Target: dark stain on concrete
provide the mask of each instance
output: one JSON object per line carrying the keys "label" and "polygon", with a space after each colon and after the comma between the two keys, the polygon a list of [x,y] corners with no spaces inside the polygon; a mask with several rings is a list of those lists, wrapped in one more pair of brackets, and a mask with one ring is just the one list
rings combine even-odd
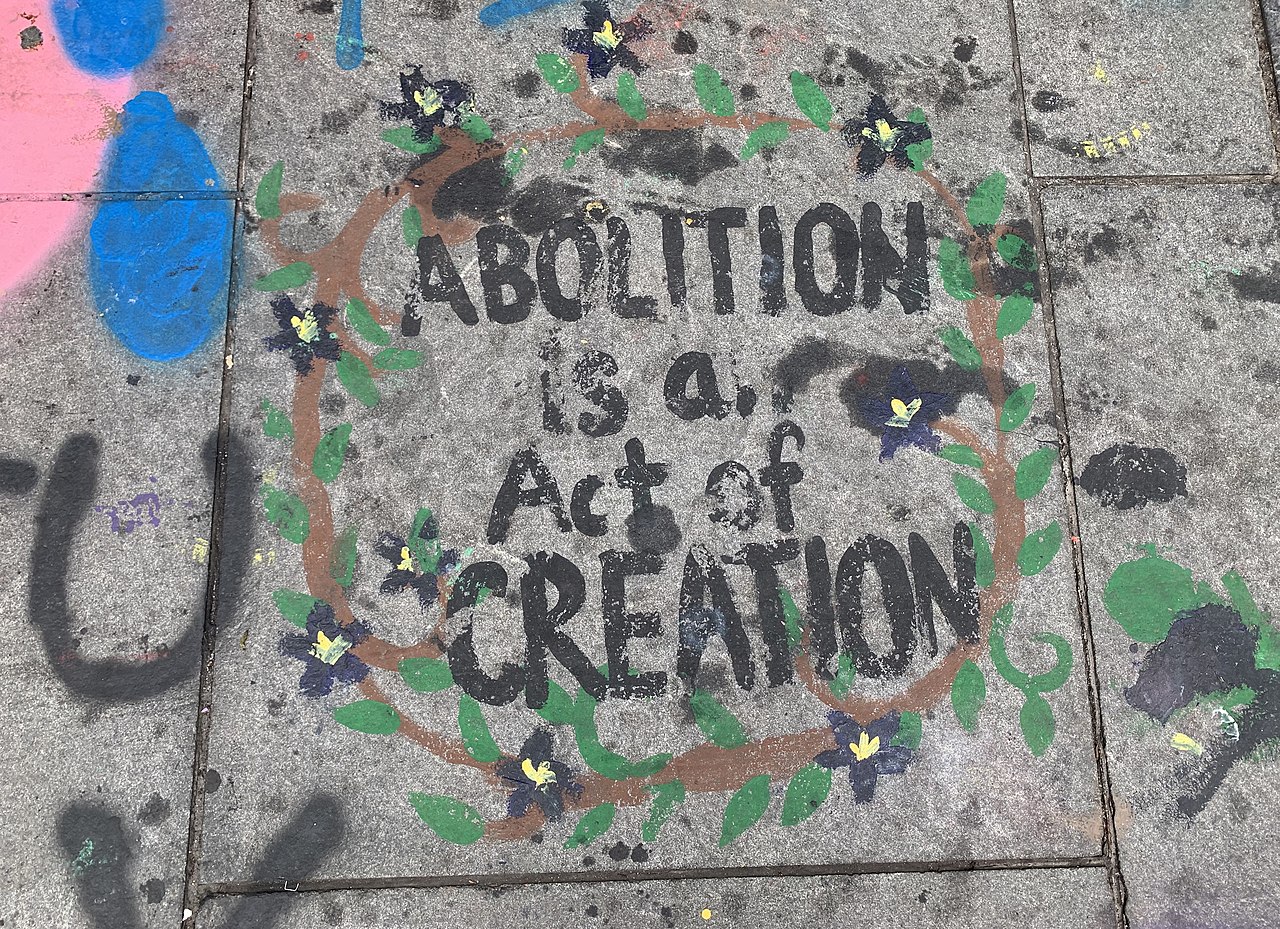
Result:
{"label": "dark stain on concrete", "polygon": [[104,806],[75,801],[64,809],[57,818],[56,829],[59,844],[69,865],[80,906],[96,929],[134,929],[142,924],[132,888],[134,884],[129,873],[129,860],[132,854],[120,817],[112,815]]}
{"label": "dark stain on concrete", "polygon": [[660,177],[674,177],[687,186],[694,186],[715,172],[734,167],[738,164],[737,156],[718,142],[704,146],[700,134],[692,130],[677,130],[668,132],[646,132],[632,135],[616,148],[610,147],[602,149],[602,158],[609,169],[630,176],[644,174]]}
{"label": "dark stain on concrete", "polygon": [[780,357],[771,370],[770,375],[774,383],[774,407],[777,412],[787,412],[796,394],[806,391],[813,379],[850,362],[851,358],[845,346],[831,340],[813,337],[805,337],[795,344],[787,353]]}
{"label": "dark stain on concrete", "polygon": [[1102,506],[1123,510],[1141,508],[1152,503],[1167,503],[1179,496],[1187,498],[1186,468],[1167,450],[1157,447],[1145,447],[1127,443],[1114,445],[1092,456],[1081,473],[1078,485]]}
{"label": "dark stain on concrete", "polygon": [[1053,112],[1070,106],[1074,106],[1074,102],[1066,99],[1057,90],[1038,90],[1031,96],[1031,104],[1038,112]]}
{"label": "dark stain on concrete", "polygon": [[4,456],[0,456],[0,493],[19,495],[25,494],[34,489],[38,479],[38,471],[34,463],[26,460]]}
{"label": "dark stain on concrete", "polygon": [[165,883],[162,879],[152,878],[147,881],[138,888],[144,893],[147,904],[157,904],[163,901],[166,891],[166,887]]}
{"label": "dark stain on concrete", "polygon": [[527,70],[515,79],[512,83],[512,88],[515,94],[522,98],[529,98],[534,96],[538,93],[541,83],[539,76],[534,70]]}
{"label": "dark stain on concrete", "polygon": [[670,508],[660,505],[652,505],[633,510],[627,517],[625,523],[629,543],[634,550],[656,552],[662,554],[670,553],[679,546],[682,535]]}
{"label": "dark stain on concrete", "polygon": [[19,35],[21,48],[24,50],[33,50],[39,48],[43,43],[43,36],[41,30],[33,24],[20,31]]}
{"label": "dark stain on concrete", "polygon": [[1245,271],[1238,275],[1231,275],[1228,279],[1237,296],[1242,300],[1272,303],[1280,303],[1280,264],[1272,266],[1269,271]]}
{"label": "dark stain on concrete", "polygon": [[167,819],[171,814],[171,802],[157,793],[152,793],[139,810],[137,820],[145,825],[156,825]]}
{"label": "dark stain on concrete", "polygon": [[972,36],[958,36],[953,39],[954,50],[952,55],[956,60],[965,63],[969,63],[972,59],[978,45],[978,41],[976,37]]}
{"label": "dark stain on concrete", "polygon": [[676,34],[675,38],[672,44],[672,49],[675,53],[683,55],[692,55],[697,53],[698,49],[698,43],[695,37],[685,30],[679,30]]}
{"label": "dark stain on concrete", "polygon": [[540,176],[517,192],[510,206],[510,214],[513,225],[526,235],[539,235],[561,218],[577,213],[579,202],[590,193],[587,189],[575,184],[561,181],[545,176]]}
{"label": "dark stain on concrete", "polygon": [[335,0],[312,0],[312,2],[301,4],[297,10],[301,13],[309,12],[321,15],[332,15],[335,11]]}
{"label": "dark stain on concrete", "polygon": [[320,119],[320,126],[322,130],[330,132],[343,132],[350,128],[358,117],[367,110],[369,103],[367,99],[359,98],[349,107],[322,112]]}
{"label": "dark stain on concrete", "polygon": [[436,214],[443,219],[450,219],[460,215],[487,222],[495,221],[509,194],[506,175],[499,159],[486,159],[455,172],[441,187],[435,196],[434,205]]}

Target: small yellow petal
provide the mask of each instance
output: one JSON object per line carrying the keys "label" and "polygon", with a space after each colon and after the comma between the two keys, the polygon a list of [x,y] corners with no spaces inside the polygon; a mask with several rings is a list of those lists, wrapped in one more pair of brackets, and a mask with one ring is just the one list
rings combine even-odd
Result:
{"label": "small yellow petal", "polygon": [[414,571],[414,566],[409,547],[403,546],[400,552],[400,562],[397,566],[397,570],[410,571]]}
{"label": "small yellow petal", "polygon": [[1171,745],[1177,750],[1200,755],[1204,753],[1204,747],[1191,737],[1181,732],[1176,732],[1171,739]]}
{"label": "small yellow petal", "polygon": [[896,416],[905,417],[908,415],[908,408],[906,403],[900,399],[894,397],[891,401],[891,409]]}

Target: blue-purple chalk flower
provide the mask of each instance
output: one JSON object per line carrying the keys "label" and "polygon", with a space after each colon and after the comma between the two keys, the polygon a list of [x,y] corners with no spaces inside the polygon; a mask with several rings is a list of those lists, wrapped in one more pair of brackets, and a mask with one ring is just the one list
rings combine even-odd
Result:
{"label": "blue-purple chalk flower", "polygon": [[820,753],[814,760],[819,766],[834,769],[846,767],[855,802],[868,803],[873,799],[878,776],[900,774],[905,772],[914,754],[908,746],[889,744],[899,731],[900,715],[893,713],[876,720],[864,728],[844,713],[833,710],[828,715],[837,748]]}
{"label": "blue-purple chalk flower", "polygon": [[299,310],[289,296],[283,295],[272,300],[271,308],[281,331],[265,339],[267,350],[288,352],[298,374],[305,375],[311,372],[315,358],[330,361],[337,361],[341,354],[340,345],[336,335],[327,330],[337,312],[334,308],[318,303],[305,310]]}
{"label": "blue-purple chalk flower", "polygon": [[652,30],[650,24],[639,15],[625,22],[613,18],[604,0],[587,0],[583,3],[585,28],[564,31],[564,44],[569,51],[586,56],[588,74],[594,78],[604,78],[618,65],[633,72],[643,71],[644,65],[627,45],[629,41],[647,36]]}
{"label": "blue-purple chalk flower", "polygon": [[302,694],[311,697],[328,696],[336,683],[345,684],[359,683],[369,674],[369,666],[354,653],[353,648],[370,635],[369,629],[358,620],[344,626],[339,623],[331,606],[322,602],[317,602],[308,616],[304,634],[291,634],[282,638],[280,648],[283,654],[304,661],[306,666],[299,685]]}
{"label": "blue-purple chalk flower", "polygon": [[410,122],[414,137],[419,143],[428,143],[439,127],[457,125],[476,108],[474,95],[469,85],[450,79],[427,81],[420,67],[416,66],[399,75],[403,100],[395,102],[382,102],[381,111],[384,118]]}
{"label": "blue-purple chalk flower", "polygon": [[407,539],[393,534],[383,534],[376,546],[378,553],[390,563],[391,567],[380,586],[383,593],[397,593],[408,590],[415,590],[424,611],[432,605],[440,594],[439,578],[450,574],[460,566],[461,556],[457,550],[443,548],[440,542],[438,523],[429,509],[419,510]]}
{"label": "blue-purple chalk flower", "polygon": [[951,400],[945,395],[918,390],[904,365],[893,370],[884,399],[866,399],[863,404],[863,412],[873,430],[881,435],[880,461],[887,460],[904,447],[911,446],[935,453],[941,448],[940,437],[930,428],[929,423],[942,417]]}
{"label": "blue-purple chalk flower", "polygon": [[863,120],[847,123],[842,132],[846,144],[858,151],[857,157],[858,173],[864,177],[870,177],[891,158],[898,167],[905,169],[923,168],[922,157],[928,157],[925,144],[931,140],[931,131],[921,115],[918,122],[915,114],[908,120],[898,120],[881,95],[873,95]]}
{"label": "blue-purple chalk flower", "polygon": [[537,805],[547,821],[557,821],[563,814],[563,795],[567,793],[575,797],[580,796],[584,788],[573,780],[572,769],[552,757],[551,737],[546,729],[536,728],[524,744],[517,758],[502,760],[497,769],[498,775],[504,779],[513,790],[508,799],[508,816],[522,817],[532,805]]}

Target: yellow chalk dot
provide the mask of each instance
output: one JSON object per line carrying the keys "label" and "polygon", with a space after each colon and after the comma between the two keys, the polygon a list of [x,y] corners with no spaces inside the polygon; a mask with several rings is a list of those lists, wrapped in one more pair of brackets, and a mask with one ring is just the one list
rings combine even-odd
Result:
{"label": "yellow chalk dot", "polygon": [[701,918],[704,920],[709,920],[712,918],[713,914],[712,910],[708,908],[704,908],[701,912]]}

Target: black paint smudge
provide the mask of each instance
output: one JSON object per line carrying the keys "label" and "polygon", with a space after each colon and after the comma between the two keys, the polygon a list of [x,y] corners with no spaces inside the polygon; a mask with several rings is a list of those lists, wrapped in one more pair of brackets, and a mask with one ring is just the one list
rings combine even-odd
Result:
{"label": "black paint smudge", "polygon": [[660,505],[652,505],[634,510],[624,519],[629,543],[634,550],[654,552],[664,554],[672,552],[679,546],[682,535],[670,508]]}
{"label": "black paint smudge", "polygon": [[98,929],[134,929],[142,924],[135,897],[130,889],[132,885],[128,862],[132,856],[120,817],[113,815],[102,805],[74,801],[57,816],[56,829],[59,843],[69,863],[80,906]]}
{"label": "black paint smudge", "polygon": [[687,186],[694,186],[715,172],[738,165],[738,157],[718,142],[704,147],[699,133],[691,130],[674,130],[667,132],[645,132],[632,135],[616,148],[610,147],[602,150],[602,157],[608,169],[630,176],[640,173],[658,177],[674,177]]}
{"label": "black paint smudge", "polygon": [[156,825],[162,822],[171,815],[171,802],[157,793],[153,793],[139,810],[137,817],[138,821],[146,825]]}
{"label": "black paint smudge", "polygon": [[807,390],[812,380],[851,361],[847,349],[834,341],[813,337],[804,337],[776,362],[770,373],[774,386],[774,407],[777,412],[788,412],[795,395]]}
{"label": "black paint smudge", "polygon": [[33,24],[20,31],[19,35],[21,48],[24,50],[33,50],[39,48],[43,43],[43,36],[41,30]]}
{"label": "black paint smudge", "polygon": [[537,94],[541,85],[541,80],[538,74],[532,70],[527,70],[514,80],[511,85],[515,94],[522,98],[530,98]]}
{"label": "black paint smudge", "polygon": [[460,215],[487,222],[495,221],[510,194],[505,170],[498,159],[485,159],[456,172],[442,184],[434,199],[434,210],[441,219],[450,219]]}
{"label": "black paint smudge", "polygon": [[163,901],[166,893],[166,887],[165,882],[161,879],[153,878],[138,887],[145,895],[147,904],[157,904]]}
{"label": "black paint smudge", "polygon": [[977,38],[973,36],[955,37],[953,40],[954,48],[953,55],[956,60],[963,63],[969,63],[972,59],[978,44]]}
{"label": "black paint smudge", "polygon": [[1141,447],[1134,444],[1117,444],[1091,457],[1080,476],[1079,486],[1103,506],[1124,510],[1143,507],[1150,503],[1168,503],[1178,496],[1187,497],[1186,468],[1167,450],[1156,447]]}
{"label": "black paint smudge", "polygon": [[299,13],[308,12],[323,15],[330,15],[334,13],[335,9],[335,0],[313,0],[313,2],[301,4],[298,9]]}
{"label": "black paint smudge", "polygon": [[1039,90],[1032,95],[1031,104],[1038,112],[1052,112],[1074,104],[1062,96],[1059,92],[1052,90]]}
{"label": "black paint smudge", "polygon": [[1237,296],[1242,300],[1272,303],[1280,303],[1280,264],[1275,264],[1268,272],[1254,271],[1245,271],[1238,275],[1230,275],[1228,279]]}
{"label": "black paint smudge", "polygon": [[22,495],[32,491],[38,479],[38,470],[32,462],[20,459],[0,456],[0,492],[9,494]]}
{"label": "black paint smudge", "polygon": [[579,213],[578,204],[590,193],[587,189],[571,183],[560,181],[544,176],[539,176],[518,192],[511,203],[510,212],[513,225],[526,235],[540,235],[562,218]]}
{"label": "black paint smudge", "polygon": [[676,54],[689,55],[696,54],[698,50],[698,43],[695,37],[686,31],[680,29],[677,33],[672,45],[672,49]]}

